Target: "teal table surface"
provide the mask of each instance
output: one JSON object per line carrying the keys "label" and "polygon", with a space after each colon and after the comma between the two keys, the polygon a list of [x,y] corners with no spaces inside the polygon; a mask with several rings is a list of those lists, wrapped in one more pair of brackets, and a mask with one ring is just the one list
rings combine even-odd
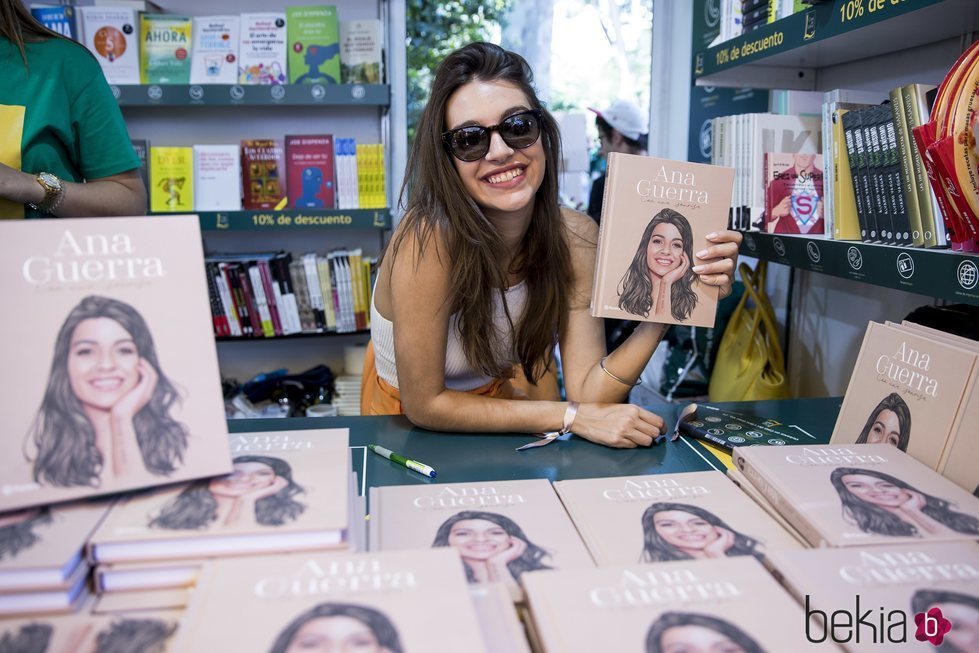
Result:
{"label": "teal table surface", "polygon": [[[359,475],[362,490],[367,487],[439,482],[445,483],[540,478],[552,480],[650,474],[723,469],[723,465],[697,441],[682,438],[674,442],[666,441],[648,448],[612,449],[572,436],[531,450],[515,451],[517,447],[532,441],[535,437],[524,434],[471,434],[436,432],[415,427],[403,416],[228,420],[230,433],[319,428],[348,428],[353,455],[352,466]],[[828,442],[841,404],[841,397],[711,404],[724,409],[775,419],[804,430],[803,441],[819,444]],[[432,466],[437,472],[437,479],[429,479],[366,450],[369,443],[379,444],[397,453]],[[654,407],[672,429],[679,406],[667,405]]]}

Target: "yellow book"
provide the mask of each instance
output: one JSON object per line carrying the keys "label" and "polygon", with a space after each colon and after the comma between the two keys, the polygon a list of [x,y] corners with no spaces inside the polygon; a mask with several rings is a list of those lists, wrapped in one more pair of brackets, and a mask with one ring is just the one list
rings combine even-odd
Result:
{"label": "yellow book", "polygon": [[832,151],[834,171],[833,182],[834,240],[861,240],[860,233],[860,225],[855,202],[853,180],[850,168],[841,118],[847,110],[839,110],[834,113],[832,121],[833,125]]}
{"label": "yellow book", "polygon": [[317,256],[317,266],[319,279],[323,298],[326,326],[329,331],[337,331],[337,320],[334,302],[333,284],[331,280],[331,273],[328,259],[324,256]]}
{"label": "yellow book", "polygon": [[362,266],[361,262],[362,254],[362,250],[358,248],[350,250],[348,256],[348,260],[351,277],[351,292],[356,325],[358,329],[362,329],[366,327],[366,320],[364,300],[362,290]]}
{"label": "yellow book", "polygon": [[150,178],[151,212],[185,213],[194,211],[193,174],[193,147],[162,147],[150,146]]}

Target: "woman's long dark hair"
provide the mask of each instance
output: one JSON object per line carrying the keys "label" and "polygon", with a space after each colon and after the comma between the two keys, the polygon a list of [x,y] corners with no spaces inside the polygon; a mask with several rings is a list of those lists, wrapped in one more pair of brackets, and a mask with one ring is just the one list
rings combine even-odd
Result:
{"label": "woman's long dark hair", "polygon": [[159,619],[124,619],[112,623],[108,628],[98,633],[94,653],[159,653],[163,651],[165,643],[177,629],[177,622],[169,622]]}
{"label": "woman's long dark hair", "polygon": [[164,476],[171,474],[182,462],[187,443],[187,428],[168,414],[180,398],[177,389],[162,372],[150,331],[143,317],[131,305],[112,298],[93,295],[85,298],[69,313],[57,336],[49,379],[42,403],[31,429],[31,436],[38,451],[33,473],[35,481],[63,487],[76,486],[98,487],[104,460],[95,443],[95,430],[70,386],[67,364],[72,336],[76,327],[85,320],[103,318],[113,319],[131,335],[140,357],[146,360],[156,371],[158,378],[150,400],[132,419],[138,443],[146,469],[155,475]]}
{"label": "woman's long dark hair", "polygon": [[869,475],[883,480],[900,488],[921,494],[925,500],[925,505],[922,509],[923,513],[955,531],[967,534],[979,535],[979,518],[953,510],[949,501],[923,493],[907,483],[889,474],[869,469],[841,467],[833,470],[830,479],[839,496],[842,503],[844,517],[855,523],[863,532],[891,536],[912,536],[919,535],[918,528],[886,510],[863,501],[855,496],[844,486],[843,477],[847,475]]}
{"label": "woman's long dark hair", "polygon": [[662,638],[666,631],[675,627],[696,626],[710,629],[727,637],[747,653],[766,653],[764,649],[749,635],[732,623],[717,617],[698,613],[676,612],[665,612],[654,621],[647,632],[646,643],[646,653],[663,653]]}
{"label": "woman's long dark hair", "polygon": [[[513,578],[518,579],[523,572],[552,568],[541,561],[550,555],[548,551],[530,541],[516,522],[506,516],[496,513],[477,511],[462,511],[449,518],[439,527],[433,542],[432,547],[445,547],[450,546],[448,541],[452,526],[458,522],[466,520],[485,520],[497,524],[510,536],[518,538],[527,544],[525,551],[520,557],[508,563],[508,568]],[[468,564],[464,564],[466,575],[469,582],[476,582],[476,578]]]}
{"label": "woman's long dark hair", "polygon": [[891,393],[882,400],[871,413],[856,442],[857,443],[866,443],[871,430],[879,415],[884,410],[890,410],[897,415],[899,423],[899,440],[897,447],[902,451],[907,451],[911,429],[911,416],[909,407],[902,397],[896,393]]}
{"label": "woman's long dark hair", "polygon": [[[957,603],[979,612],[979,597],[951,591],[932,589],[918,589],[913,595],[911,601],[911,614],[926,613],[931,608],[940,603]],[[958,647],[946,638],[940,646],[942,653],[971,653]]]}
{"label": "woman's long dark hair", "polygon": [[665,541],[656,530],[654,520],[656,514],[665,511],[682,511],[698,516],[713,526],[723,528],[734,533],[734,543],[725,556],[753,555],[760,560],[763,556],[761,541],[736,531],[711,512],[697,506],[679,503],[657,502],[649,506],[644,512],[641,519],[644,535],[642,562],[656,562],[693,559],[693,557]]}
{"label": "woman's long dark hair", "polygon": [[[407,212],[392,242],[392,253],[396,257],[407,233],[413,231],[420,252],[435,241],[436,233],[447,242],[450,289],[448,298],[450,313],[457,316],[457,327],[468,363],[484,375],[496,378],[511,378],[514,362],[500,346],[501,336],[492,320],[494,297],[504,300],[508,271],[522,276],[535,305],[527,307],[514,329],[513,349],[528,381],[538,381],[553,363],[553,347],[557,337],[565,330],[569,308],[569,287],[573,274],[565,229],[558,201],[558,174],[561,161],[560,133],[555,120],[540,102],[533,87],[533,74],[527,62],[519,55],[488,43],[472,43],[448,55],[436,69],[429,100],[421,116],[407,163],[401,201]],[[542,184],[535,195],[532,220],[509,270],[509,259],[502,237],[463,186],[441,136],[448,129],[445,118],[448,101],[456,90],[472,81],[501,81],[510,83],[527,95],[531,109],[541,110],[541,138],[546,161]],[[507,317],[513,327],[513,319],[506,310]]]}
{"label": "woman's long dark hair", "polygon": [[291,622],[285,629],[280,632],[269,653],[285,653],[297,632],[308,622],[317,619],[335,617],[347,617],[355,619],[363,623],[372,631],[380,646],[386,648],[392,653],[404,653],[398,633],[389,617],[375,608],[355,604],[341,603],[322,603],[302,614]]}
{"label": "woman's long dark hair", "polygon": [[49,623],[37,622],[33,622],[20,626],[16,634],[9,630],[0,635],[0,653],[46,653],[53,633],[54,629]]}
{"label": "woman's long dark hair", "polygon": [[[198,530],[207,528],[217,517],[218,502],[209,489],[209,481],[195,481],[164,506],[158,515],[152,518],[149,525],[153,527],[175,530]],[[269,526],[279,526],[296,519],[304,512],[306,506],[293,498],[305,490],[293,480],[291,466],[282,459],[273,457],[248,455],[234,458],[234,464],[252,462],[264,464],[271,468],[277,476],[285,479],[289,485],[272,495],[258,499],[255,503],[255,519],[258,524]]]}
{"label": "woman's long dark hair", "polygon": [[34,516],[19,522],[0,527],[0,561],[14,557],[21,551],[31,547],[39,541],[40,537],[34,533],[34,528],[38,526],[52,523],[52,518],[47,508],[44,508]]}
{"label": "woman's long dark hair", "polygon": [[666,223],[675,226],[681,235],[683,250],[686,253],[689,263],[686,273],[671,286],[671,306],[674,319],[682,321],[687,319],[697,305],[698,297],[692,287],[697,277],[692,270],[693,262],[693,232],[688,220],[681,214],[669,208],[664,208],[654,216],[645,229],[632,262],[618,285],[619,308],[633,314],[648,317],[653,305],[653,284],[648,265],[648,244],[657,225]]}

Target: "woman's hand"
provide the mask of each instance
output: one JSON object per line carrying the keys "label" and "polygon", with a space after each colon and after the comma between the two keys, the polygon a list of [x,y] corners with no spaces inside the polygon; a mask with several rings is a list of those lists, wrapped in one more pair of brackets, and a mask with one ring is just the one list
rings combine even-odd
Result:
{"label": "woman's hand", "polygon": [[258,488],[241,496],[241,498],[251,502],[255,502],[263,498],[274,495],[288,486],[288,481],[284,478],[280,476],[276,476],[273,482],[267,486]]}
{"label": "woman's hand", "polygon": [[680,261],[678,266],[664,275],[662,281],[666,286],[670,286],[677,281],[682,278],[690,266],[690,261],[686,253],[687,252],[682,252]]}
{"label": "woman's hand", "polygon": [[742,239],[742,234],[735,231],[725,230],[708,234],[707,239],[713,244],[696,253],[695,257],[700,263],[692,268],[699,278],[700,282],[719,288],[719,298],[722,299],[730,294],[734,279],[734,272],[737,266],[738,252]]}
{"label": "woman's hand", "polygon": [[909,495],[909,499],[904,502],[899,506],[901,510],[908,513],[920,513],[926,504],[924,496],[919,492],[911,490],[905,490]]}
{"label": "woman's hand", "polygon": [[158,380],[158,374],[151,364],[147,362],[145,358],[140,358],[137,368],[140,377],[136,386],[112,407],[111,412],[113,419],[120,420],[131,420],[149,403]]}
{"label": "woman's hand", "polygon": [[616,448],[633,448],[639,446],[650,446],[665,429],[665,423],[662,418],[651,412],[631,404],[606,404],[582,403],[579,408],[571,430],[576,435],[597,443]]}
{"label": "woman's hand", "polygon": [[704,552],[708,558],[721,558],[726,557],[728,550],[735,544],[735,537],[732,531],[721,527],[714,527],[718,533],[717,538],[704,547]]}
{"label": "woman's hand", "polygon": [[488,563],[499,571],[509,573],[508,565],[522,556],[526,550],[528,546],[526,542],[518,537],[510,536],[510,544],[507,548],[488,559]]}

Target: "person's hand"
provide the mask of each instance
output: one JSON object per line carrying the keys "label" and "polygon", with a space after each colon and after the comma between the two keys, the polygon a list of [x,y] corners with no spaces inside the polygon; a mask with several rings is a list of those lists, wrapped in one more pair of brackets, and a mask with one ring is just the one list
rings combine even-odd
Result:
{"label": "person's hand", "polygon": [[742,238],[742,233],[734,231],[725,230],[708,234],[707,239],[713,244],[695,254],[695,258],[700,262],[692,268],[699,278],[700,282],[719,288],[719,300],[730,295],[734,279],[734,272],[737,266],[738,253]]}
{"label": "person's hand", "polygon": [[735,537],[733,532],[728,529],[720,527],[715,527],[718,533],[718,537],[703,549],[708,558],[721,558],[726,557],[728,550],[735,544]]}
{"label": "person's hand", "polygon": [[790,196],[786,196],[776,205],[772,208],[771,215],[772,220],[789,215],[791,211],[791,200]]}
{"label": "person's hand", "polygon": [[33,178],[18,170],[4,164],[0,162],[0,198],[9,200],[16,203],[24,203],[31,200],[25,199],[25,187],[30,188],[27,179],[37,187],[38,194],[43,200],[43,192],[41,188]]}
{"label": "person's hand", "polygon": [[909,499],[904,502],[900,505],[900,510],[907,512],[920,512],[926,506],[926,501],[923,495],[919,492],[911,490],[905,490],[909,495]]}
{"label": "person's hand", "polygon": [[117,402],[111,409],[112,418],[130,420],[148,404],[156,387],[158,379],[158,374],[151,364],[147,362],[145,358],[140,358],[137,368],[140,377],[138,382],[134,388]]}
{"label": "person's hand", "polygon": [[597,443],[616,448],[633,448],[639,446],[650,446],[665,429],[665,423],[662,418],[651,412],[631,404],[610,404],[582,403],[579,408],[571,430],[576,435]]}
{"label": "person's hand", "polygon": [[266,497],[274,495],[288,486],[288,481],[284,478],[280,476],[276,476],[273,482],[268,486],[257,488],[243,495],[242,498],[253,502]]}
{"label": "person's hand", "polygon": [[680,261],[678,266],[663,276],[663,281],[667,286],[671,285],[683,277],[683,276],[690,267],[690,262],[686,252],[682,252]]}
{"label": "person's hand", "polygon": [[489,558],[488,563],[495,566],[497,569],[509,571],[508,564],[521,557],[526,550],[528,546],[526,542],[518,537],[510,536],[510,545],[505,549]]}

